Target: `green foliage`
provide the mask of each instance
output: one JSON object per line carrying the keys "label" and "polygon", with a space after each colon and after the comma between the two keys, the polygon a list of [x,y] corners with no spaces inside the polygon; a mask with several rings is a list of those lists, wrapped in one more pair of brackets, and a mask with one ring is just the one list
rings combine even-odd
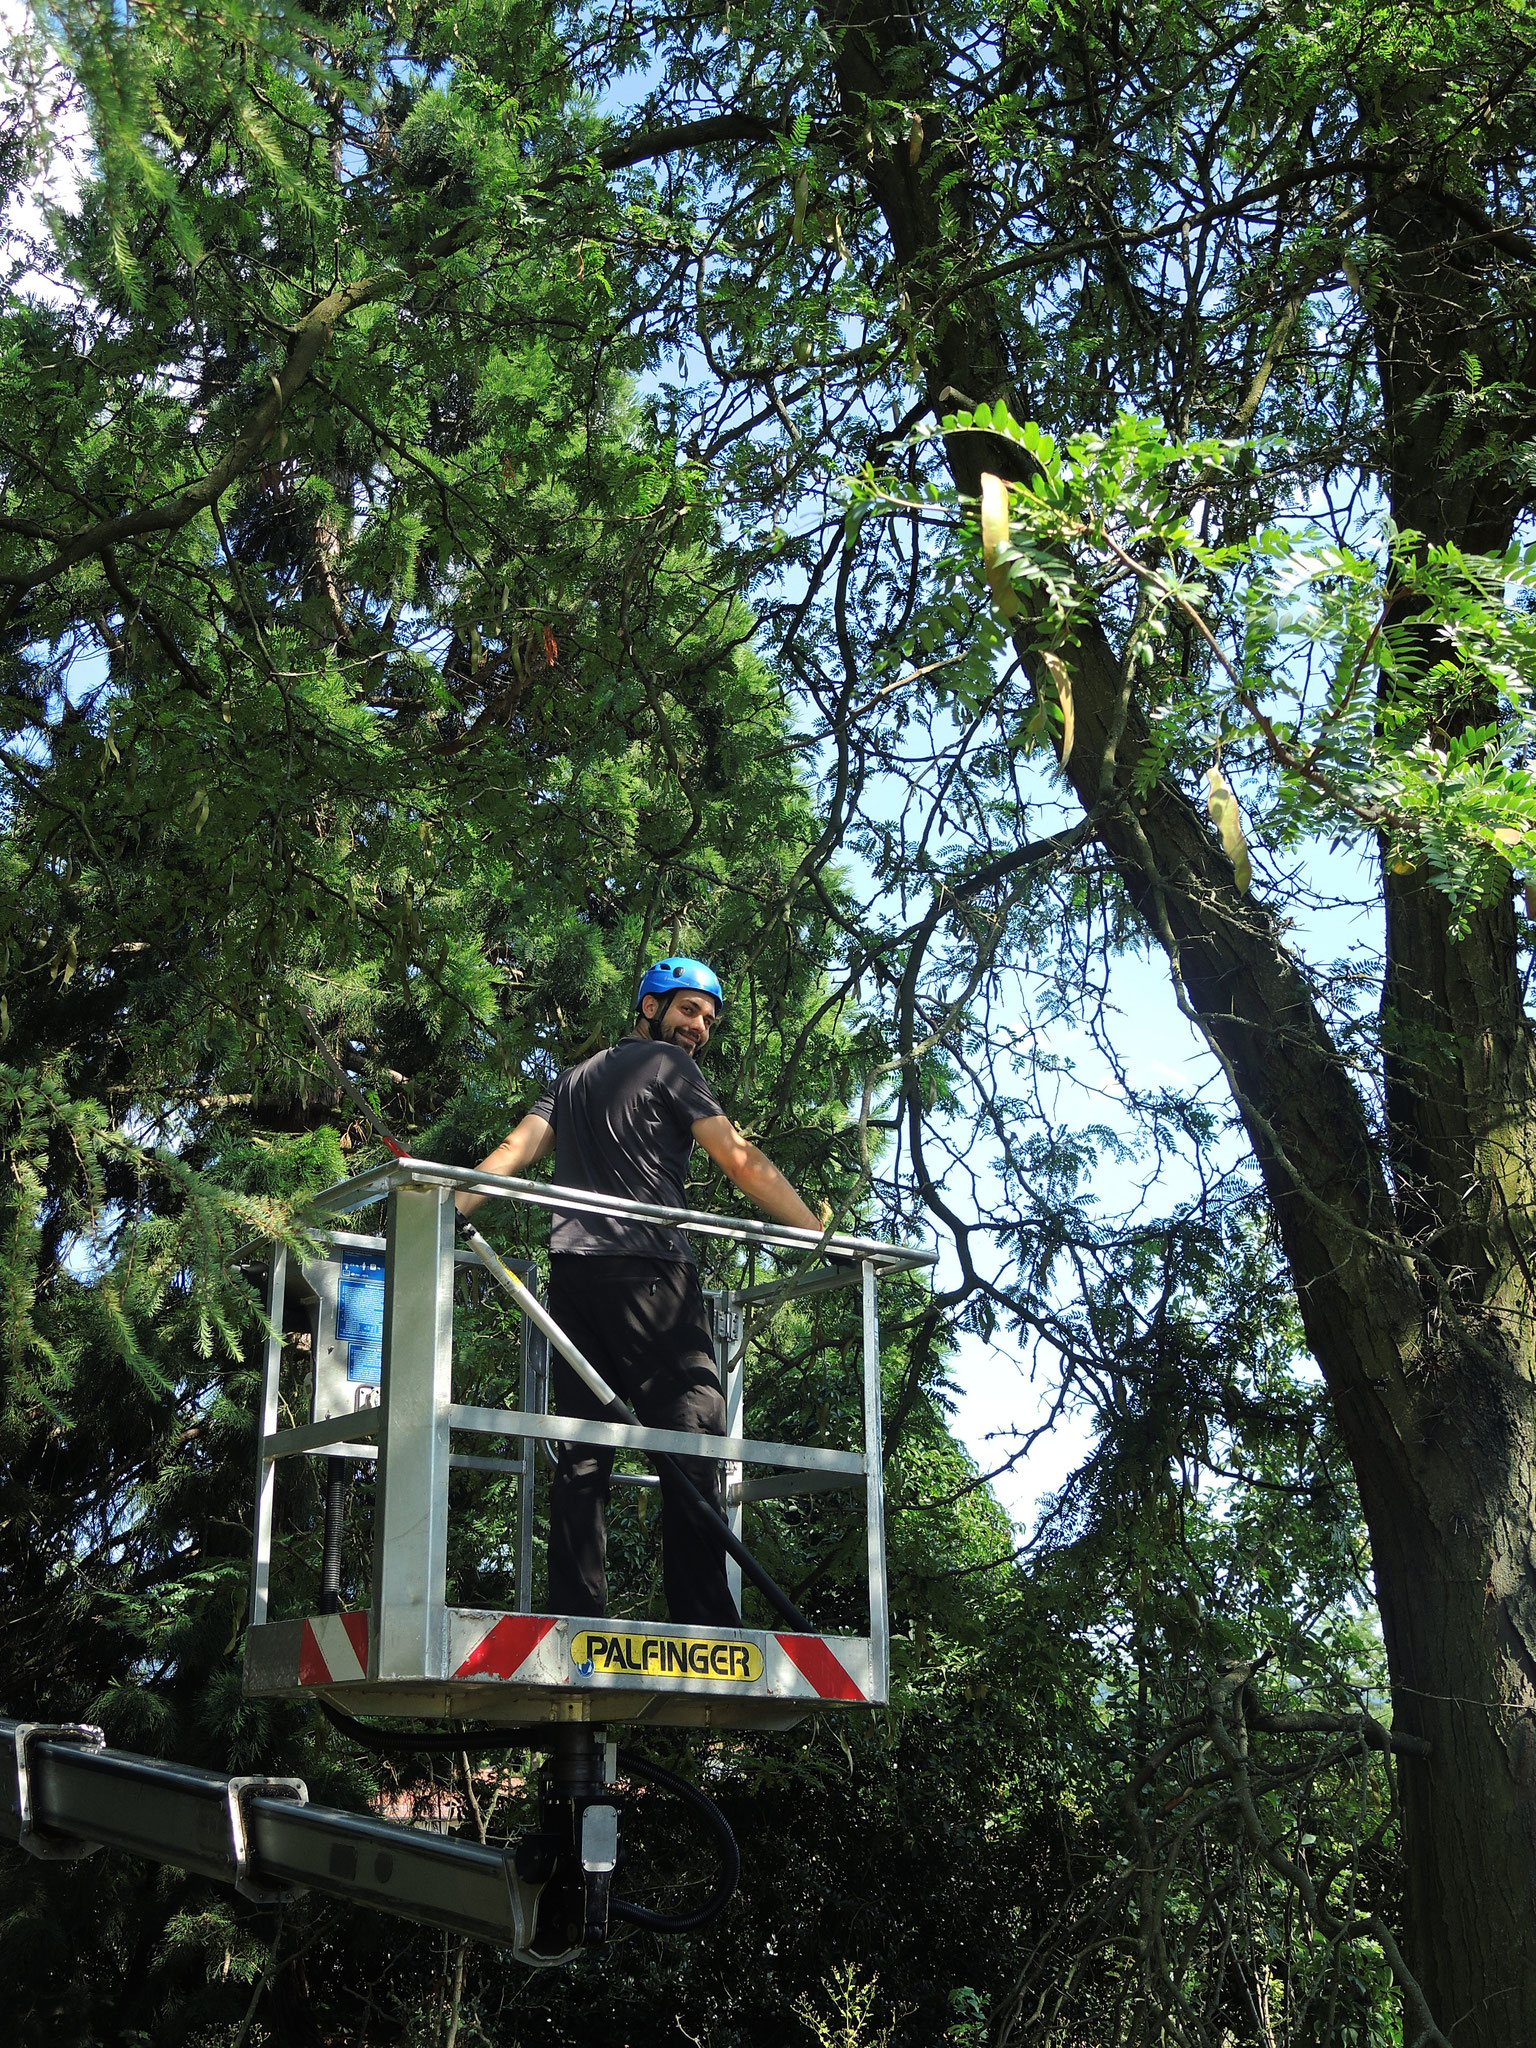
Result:
{"label": "green foliage", "polygon": [[[1122,661],[1140,680],[1154,739],[1138,768],[1144,783],[1208,757],[1242,764],[1255,825],[1275,850],[1294,850],[1319,837],[1381,833],[1399,873],[1422,867],[1461,916],[1508,893],[1511,870],[1529,882],[1536,845],[1536,784],[1526,766],[1533,738],[1535,546],[1518,544],[1491,558],[1388,527],[1376,544],[1345,545],[1303,522],[1267,525],[1226,545],[1205,540],[1206,498],[1263,450],[1261,443],[1175,440],[1161,423],[1122,414],[1106,434],[1078,433],[1062,449],[1035,422],[1019,426],[1002,403],[944,417],[936,432],[989,435],[1022,451],[1029,474],[1009,491],[1010,538],[993,558],[1012,586],[1026,621],[1006,631],[994,616],[976,622],[955,594],[978,577],[982,552],[976,525],[952,492],[935,488],[918,504],[871,471],[849,481],[852,517],[919,515],[938,536],[926,598],[888,662],[915,666],[959,628],[964,635],[936,691],[975,711],[996,688],[996,665],[1013,639],[1026,658],[1073,645],[1085,625],[1118,599],[1126,617]],[[1061,715],[1042,698],[1018,735],[1025,750],[1042,746]]]}
{"label": "green foliage", "polygon": [[[302,1198],[373,1153],[310,1054],[302,1006],[420,1151],[476,1158],[548,1072],[623,1026],[637,967],[662,946],[710,952],[734,992],[712,1070],[730,1108],[814,1198],[893,1234],[933,1215],[957,1247],[954,1284],[895,1302],[886,1363],[897,1699],[886,1714],[709,1754],[748,1857],[741,1903],[697,1945],[631,1940],[565,1978],[530,1977],[313,1899],[279,1917],[114,1858],[51,1874],[6,1860],[0,1940],[22,2040],[486,2039],[756,2042],[853,2037],[1137,2048],[1154,2040],[1383,2048],[1396,2029],[1379,1938],[1338,1934],[1398,1886],[1390,1779],[1362,1718],[1381,1687],[1355,1499],[1266,1231],[1209,1103],[1123,1072],[1102,986],[1143,944],[1145,917],[1034,758],[1068,713],[1056,671],[1091,618],[1111,623],[1151,734],[1139,794],[1228,767],[1274,889],[1277,854],[1371,833],[1468,916],[1529,871],[1527,549],[1368,525],[1335,487],[1389,467],[1369,324],[1404,286],[1395,249],[1360,224],[1359,180],[1469,164],[1463,207],[1524,195],[1529,34],[1520,9],[1336,6],[1326,14],[951,8],[923,16],[542,11],[504,0],[377,7],[57,7],[19,50],[0,171],[14,197],[50,162],[48,93],[89,133],[79,189],[41,221],[1,310],[0,1035],[4,1048],[4,1704],[100,1719],[131,1747],[303,1776],[338,1804],[448,1792],[448,1775],[376,1773],[298,1715],[244,1702],[237,1681],[258,1318],[229,1256],[248,1237],[297,1239]],[[1096,1444],[1026,1558],[946,1424],[957,1333],[1027,1350],[1092,1414]],[[1456,488],[1529,485],[1528,393],[1490,335],[1471,333],[1452,378],[1404,401]],[[827,1299],[762,1331],[753,1427],[834,1435],[848,1414],[846,1301]],[[836,1619],[852,1612],[853,1504],[763,1510],[764,1557]],[[985,603],[976,530],[941,467],[960,446],[1018,464],[1004,567],[1021,608],[1011,636]],[[467,1598],[504,1586],[505,1489],[471,1475],[455,1495],[452,1570]],[[510,1327],[487,1301],[465,1311],[461,1372],[489,1400],[508,1391]],[[300,1486],[284,1508],[279,1568],[298,1603],[318,1569],[317,1499]],[[632,1500],[614,1522],[621,1597],[655,1599],[656,1535]],[[1110,1049],[1113,1086],[1074,1123],[1063,1019]],[[636,1837],[661,1897],[687,1896],[698,1871],[654,1811]],[[1368,1070],[1381,1045],[1347,974],[1327,983],[1342,1050]],[[1199,1191],[1143,1205],[1141,1185],[1172,1163]],[[521,1812],[521,1765],[495,1781],[496,1828]],[[1256,1833],[1220,1741],[1244,1740]],[[1510,265],[1497,286],[1517,328],[1528,286]]]}
{"label": "green foliage", "polygon": [[[731,1108],[815,1198],[865,1201],[865,1161],[845,1108],[880,1038],[822,973],[842,896],[809,858],[820,830],[774,675],[745,646],[753,628],[704,478],[652,431],[595,309],[607,302],[603,257],[562,232],[585,208],[519,152],[557,113],[542,84],[521,115],[506,96],[546,53],[521,16],[440,17],[422,36],[507,53],[427,78],[377,24],[229,15],[218,28],[167,11],[92,41],[94,17],[65,19],[96,141],[77,209],[55,219],[59,267],[83,296],[8,302],[0,364],[7,417],[32,412],[28,529],[3,531],[9,587],[3,984],[7,1114],[5,1507],[6,1705],[98,1720],[125,1746],[230,1768],[298,1771],[317,1798],[358,1805],[379,1781],[305,1716],[242,1699],[238,1678],[260,1317],[231,1256],[249,1239],[300,1242],[302,1199],[356,1164],[369,1144],[316,1069],[299,1012],[312,1006],[344,1056],[421,1149],[476,1158],[550,1069],[624,1025],[638,965],[662,947],[709,951],[733,988],[713,1073]],[[68,1880],[7,1861],[0,1919],[22,2041],[137,2032],[202,2041],[354,2020],[373,1997],[398,2031],[424,2028],[439,1986],[423,1946],[330,1905],[263,1916],[207,1886],[110,1857]],[[986,1563],[1007,1538],[948,1437],[933,1389],[943,1351],[918,1294],[890,1364],[912,1483],[961,1498],[892,1554],[901,1598],[940,1630],[975,1622],[932,1563],[937,1541]],[[805,1849],[846,1888],[846,1821],[868,1761],[895,1800],[889,1734],[731,1761],[738,1817],[762,1860],[808,1797],[823,1807]],[[762,1426],[835,1432],[846,1419],[847,1306],[829,1302],[766,1332]],[[762,1524],[763,1553],[835,1618],[852,1605],[853,1507],[792,1504]],[[216,501],[144,539],[129,532],[30,585],[76,530],[143,498],[174,506],[244,434],[254,454]],[[451,1571],[467,1597],[504,1591],[505,1490],[477,1478],[457,1495]],[[359,295],[312,377],[263,422],[264,397],[316,303],[343,287]],[[307,1605],[319,1559],[313,1476],[281,1501],[275,1593]],[[503,1398],[514,1348],[497,1305],[464,1312],[463,1382]],[[652,1984],[665,1963],[649,1941],[598,1981],[518,1987],[519,2012],[609,2001],[616,1976]],[[891,1812],[882,1840],[902,1871],[901,1923],[923,1910],[929,1823]],[[614,1551],[626,1598],[651,1596],[656,1534],[618,1516]],[[693,1875],[666,1825],[640,1831],[636,1861],[665,1892]],[[946,1682],[928,1650],[902,1652],[912,1716],[943,1749],[926,1688]],[[786,2016],[826,1969],[807,1940],[766,2008]],[[476,1956],[465,1996],[487,2015],[507,1997],[501,1965]],[[773,1941],[790,1895],[786,1868],[749,1908]],[[969,1976],[997,1977],[997,1929],[966,1949]],[[474,225],[490,256],[418,253]],[[949,1825],[979,1826],[974,1794],[955,1791]],[[367,1528],[366,1488],[355,1497],[353,1569]]]}
{"label": "green foliage", "polygon": [[861,1982],[854,1964],[844,1964],[830,1972],[824,1982],[825,2014],[807,1999],[800,2001],[795,2010],[817,2043],[817,2048],[888,2048],[892,2035],[889,2027],[876,2031],[873,2019],[878,1993],[878,1979]]}

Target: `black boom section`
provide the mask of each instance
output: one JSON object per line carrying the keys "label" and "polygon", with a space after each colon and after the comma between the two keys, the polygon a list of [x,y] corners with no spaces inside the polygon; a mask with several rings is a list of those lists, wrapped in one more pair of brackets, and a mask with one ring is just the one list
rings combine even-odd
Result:
{"label": "black boom section", "polygon": [[306,1887],[450,1930],[522,1949],[532,1930],[537,1898],[501,1851],[366,1816],[310,1805],[297,1780],[231,1779],[188,1766],[90,1745],[97,1731],[57,1730],[0,1717],[0,1836],[47,1857],[68,1857],[106,1846],[232,1884],[261,1899]]}

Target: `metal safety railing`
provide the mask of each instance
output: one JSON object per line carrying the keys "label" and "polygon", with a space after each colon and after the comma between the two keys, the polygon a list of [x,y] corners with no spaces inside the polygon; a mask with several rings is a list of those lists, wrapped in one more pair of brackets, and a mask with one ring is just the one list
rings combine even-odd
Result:
{"label": "metal safety railing", "polygon": [[[330,1316],[316,1322],[312,1420],[280,1426],[280,1381],[289,1255],[280,1244],[270,1258],[250,1613],[253,1629],[269,1620],[276,1473],[283,1460],[296,1456],[375,1461],[376,1477],[367,1678],[380,1684],[441,1676],[448,1545],[449,1473],[457,1469],[500,1472],[519,1482],[516,1594],[518,1610],[532,1611],[534,1479],[540,1457],[562,1442],[725,1462],[729,1518],[738,1539],[747,1502],[840,1487],[864,1488],[873,1698],[886,1697],[888,1632],[883,1500],[878,1285],[883,1278],[933,1263],[930,1250],[598,1195],[592,1192],[404,1157],[352,1178],[314,1198],[315,1217],[343,1217],[382,1203],[387,1210],[383,1236],[333,1228],[328,1233],[334,1278],[302,1266],[313,1289],[335,1286]],[[545,1328],[562,1337],[536,1303],[526,1304],[521,1406],[506,1410],[462,1403],[453,1396],[453,1331],[456,1270],[476,1257],[455,1243],[455,1195],[467,1192],[528,1207],[646,1220],[803,1263],[748,1286],[712,1290],[718,1356],[726,1403],[726,1434],[721,1437],[548,1414]],[[857,1438],[845,1448],[754,1439],[743,1435],[751,1316],[797,1298],[848,1287],[860,1290],[861,1405]],[[336,1353],[369,1348],[369,1334],[342,1334],[347,1255],[373,1276],[378,1327],[369,1372],[341,1378]],[[516,1445],[508,1456],[453,1451],[454,1432]],[[817,1263],[829,1251],[846,1264]],[[642,1484],[647,1474],[615,1474]],[[523,1266],[519,1298],[532,1270]]]}

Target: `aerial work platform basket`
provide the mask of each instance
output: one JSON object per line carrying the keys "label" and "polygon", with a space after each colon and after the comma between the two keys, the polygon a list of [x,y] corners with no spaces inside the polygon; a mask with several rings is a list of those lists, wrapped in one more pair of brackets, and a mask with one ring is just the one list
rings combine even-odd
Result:
{"label": "aerial work platform basket", "polygon": [[[508,1725],[570,1723],[784,1728],[819,1709],[879,1705],[888,1698],[888,1623],[883,1513],[878,1283],[934,1261],[933,1251],[623,1200],[406,1158],[341,1183],[315,1200],[315,1215],[336,1218],[383,1204],[382,1236],[329,1227],[316,1257],[294,1261],[280,1244],[270,1255],[250,1614],[244,1684],[249,1695],[324,1696],[353,1714],[451,1718]],[[709,1294],[727,1418],[724,1438],[549,1414],[546,1335],[524,1318],[521,1406],[499,1410],[454,1399],[455,1271],[479,1260],[456,1245],[454,1196],[462,1190],[513,1203],[661,1222],[799,1261],[801,1269]],[[868,1632],[831,1635],[542,1613],[534,1605],[536,1474],[558,1444],[579,1444],[723,1460],[730,1526],[741,1537],[746,1503],[837,1489],[863,1489]],[[791,1300],[849,1287],[860,1289],[861,1410],[854,1441],[841,1448],[742,1437],[752,1318]],[[296,1457],[327,1461],[328,1556],[340,1534],[340,1477],[351,1464],[374,1465],[372,1569],[367,1598],[346,1612],[317,1594],[312,1612],[271,1618],[275,1486],[283,1460]],[[513,1606],[493,1609],[452,1604],[448,1596],[449,1476],[454,1470],[490,1472],[517,1483]],[[281,1427],[283,1332],[304,1319],[309,1339],[309,1421]],[[615,1472],[616,1483],[655,1484],[648,1474]],[[809,1263],[815,1251],[838,1253],[847,1265]],[[456,1451],[454,1438],[491,1440]]]}

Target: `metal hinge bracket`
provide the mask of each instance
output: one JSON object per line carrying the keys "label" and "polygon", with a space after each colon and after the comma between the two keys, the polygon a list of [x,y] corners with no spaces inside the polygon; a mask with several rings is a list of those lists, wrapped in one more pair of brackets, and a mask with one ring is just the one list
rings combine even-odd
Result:
{"label": "metal hinge bracket", "polygon": [[275,1886],[258,1884],[250,1876],[252,1862],[247,1807],[250,1797],[259,1796],[290,1800],[300,1804],[308,1803],[307,1785],[300,1779],[254,1775],[233,1777],[228,1782],[228,1812],[235,1888],[244,1897],[256,1904],[275,1904],[304,1893],[305,1886],[285,1881]]}
{"label": "metal hinge bracket", "polygon": [[714,1297],[714,1323],[717,1348],[724,1352],[723,1365],[725,1373],[733,1372],[740,1366],[745,1345],[745,1311],[734,1305],[733,1291],[727,1290]]}
{"label": "metal hinge bracket", "polygon": [[105,1738],[101,1728],[86,1724],[17,1723],[13,1737],[18,1785],[19,1846],[35,1857],[46,1860],[74,1860],[94,1853],[102,1847],[101,1843],[40,1832],[36,1824],[31,1777],[30,1745],[37,1740],[59,1741],[94,1750],[104,1748]]}

